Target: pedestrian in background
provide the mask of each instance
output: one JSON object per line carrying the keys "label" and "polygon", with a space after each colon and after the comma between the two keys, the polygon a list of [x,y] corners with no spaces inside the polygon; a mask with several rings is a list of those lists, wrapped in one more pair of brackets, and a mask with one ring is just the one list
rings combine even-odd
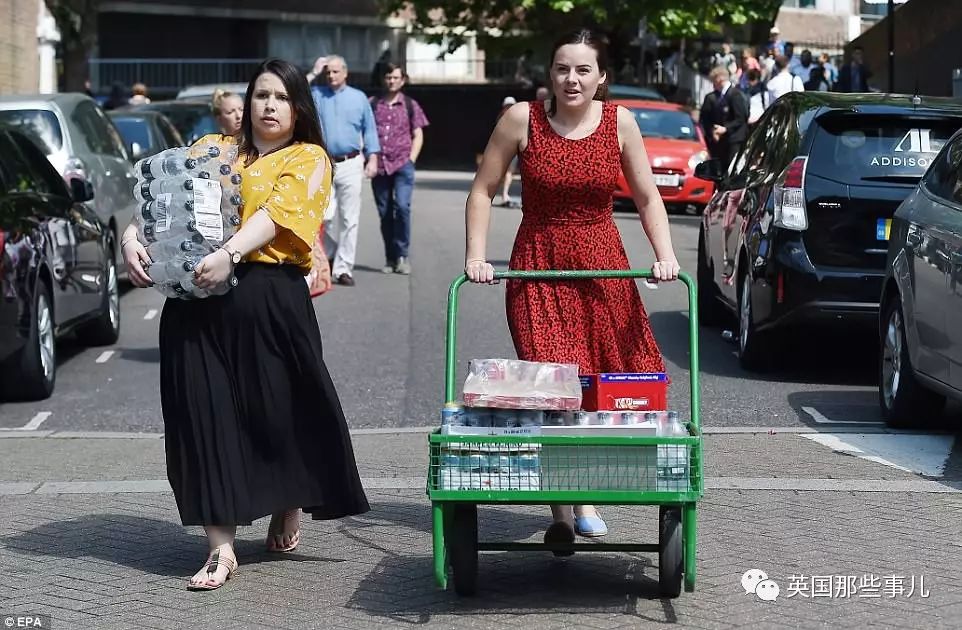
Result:
{"label": "pedestrian in background", "polygon": [[785,54],[785,44],[780,37],[780,29],[776,26],[772,26],[769,32],[769,39],[766,45],[766,50],[773,58]]}
{"label": "pedestrian in background", "polygon": [[[259,64],[248,86],[240,138],[208,135],[197,142],[239,144],[238,167],[242,174],[242,226],[223,245],[197,263],[194,283],[209,289],[236,275],[239,284],[224,295],[195,300],[167,299],[160,322],[160,390],[164,421],[168,476],[184,526],[204,525],[210,550],[206,564],[187,582],[190,590],[217,590],[233,575],[238,563],[233,549],[237,527],[272,514],[265,546],[269,552],[289,552],[299,545],[301,508],[317,519],[334,519],[362,513],[369,509],[357,471],[348,430],[333,383],[323,361],[320,332],[303,277],[311,269],[310,244],[320,224],[331,187],[331,168],[307,82],[293,64],[274,59]],[[144,268],[151,260],[132,223],[123,235],[122,248],[131,283],[140,288],[151,284]]]}
{"label": "pedestrian in background", "polygon": [[104,110],[111,110],[123,107],[128,104],[128,98],[126,95],[126,90],[123,84],[119,82],[112,82],[111,89],[108,98],[104,104]]}
{"label": "pedestrian in background", "polygon": [[830,91],[830,86],[828,82],[824,77],[824,69],[820,66],[816,66],[811,70],[809,80],[804,85],[805,91],[822,92],[826,92]]}
{"label": "pedestrian in background", "polygon": [[772,94],[776,100],[786,93],[793,92],[802,92],[805,88],[800,78],[792,74],[789,70],[789,59],[784,56],[780,56],[775,59],[775,75],[767,81],[768,87]]}
{"label": "pedestrian in background", "polygon": [[734,52],[732,50],[732,45],[730,39],[722,43],[721,51],[715,54],[713,61],[713,67],[722,67],[726,69],[732,77],[738,71],[738,66]]}
{"label": "pedestrian in background", "polygon": [[812,71],[818,67],[814,60],[813,56],[810,50],[806,49],[802,51],[799,62],[792,70],[793,74],[801,79],[803,85],[810,80]]}
{"label": "pedestrian in background", "polygon": [[839,77],[837,87],[838,92],[857,93],[863,93],[869,91],[868,81],[872,75],[870,71],[865,65],[863,59],[863,50],[859,47],[854,47],[851,51],[851,56],[850,61],[843,66],[839,71]]}
{"label": "pedestrian in background", "polygon": [[713,84],[714,90],[705,96],[700,112],[699,120],[707,140],[708,151],[712,158],[719,159],[726,168],[747,138],[748,110],[748,98],[736,87],[731,83],[728,71],[724,68],[719,67],[712,70],[709,77]]}
{"label": "pedestrian in background", "polygon": [[753,69],[761,71],[761,66],[754,54],[754,49],[750,48],[744,48],[741,55],[742,60],[741,65],[738,69],[737,76],[734,77],[734,81],[742,91],[747,92],[748,84],[749,86],[747,72]]}
{"label": "pedestrian in background", "polygon": [[829,54],[822,52],[819,57],[819,62],[823,69],[825,78],[829,83],[832,90],[835,85],[838,81],[838,70],[835,65],[831,61]]}
{"label": "pedestrian in background", "polygon": [[147,88],[144,83],[138,82],[131,87],[132,95],[128,100],[128,104],[132,106],[147,104],[151,102],[147,95]]}
{"label": "pedestrian in background", "polygon": [[[517,170],[518,160],[517,156],[514,156],[508,166],[504,174],[501,184],[501,201],[499,206],[509,208],[516,207],[516,203],[510,195],[510,187],[513,182],[515,173]],[[512,96],[508,96],[503,99],[497,120],[500,121],[501,117],[518,101]]]}
{"label": "pedestrian in background", "polygon": [[368,98],[363,92],[347,84],[348,68],[344,58],[338,55],[327,56],[326,68],[327,86],[311,88],[329,153],[334,161],[334,194],[324,220],[324,248],[328,256],[333,256],[332,277],[336,283],[346,286],[355,286],[354,271],[361,203],[362,183],[365,176],[372,178],[378,173],[378,155],[380,148],[374,117]]}
{"label": "pedestrian in background", "polygon": [[[630,186],[645,230],[654,250],[653,276],[659,281],[676,280],[680,269],[672,247],[666,211],[655,183],[637,122],[628,110],[605,101],[609,67],[605,46],[599,35],[584,29],[559,39],[551,52],[549,73],[553,95],[550,101],[512,105],[500,119],[490,139],[466,203],[465,272],[471,282],[492,283],[495,268],[485,259],[492,200],[513,157],[522,155],[523,214],[508,267],[513,270],[596,269],[629,269],[629,262],[617,227],[612,219],[612,194],[622,171]],[[523,360],[577,364],[582,374],[605,372],[663,372],[665,367],[635,282],[631,279],[536,282],[509,281],[506,296],[507,318],[518,357]],[[604,536],[608,528],[593,506],[553,505],[553,522],[544,535],[547,543],[572,543],[576,534],[587,537]]]}
{"label": "pedestrian in background", "polygon": [[761,80],[761,72],[757,69],[752,69],[747,72],[748,85],[747,92],[749,99],[749,105],[748,124],[750,128],[755,125],[774,100],[773,96],[765,82]]}
{"label": "pedestrian in background", "polygon": [[372,188],[380,220],[381,233],[384,244],[386,262],[381,272],[388,273],[410,274],[409,252],[411,233],[411,201],[415,180],[415,165],[423,145],[423,130],[429,123],[420,105],[402,92],[408,77],[402,68],[392,63],[387,63],[384,67],[383,81],[385,89],[383,96],[371,100],[381,150],[377,174],[372,180]]}
{"label": "pedestrian in background", "polygon": [[219,88],[214,91],[211,102],[211,110],[222,134],[228,136],[235,136],[240,132],[244,109],[244,101],[240,95]]}

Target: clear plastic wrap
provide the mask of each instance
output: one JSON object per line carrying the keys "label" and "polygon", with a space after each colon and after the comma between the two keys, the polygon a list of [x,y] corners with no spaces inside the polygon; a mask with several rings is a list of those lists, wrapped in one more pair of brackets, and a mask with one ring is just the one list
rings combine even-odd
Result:
{"label": "clear plastic wrap", "polygon": [[572,411],[580,408],[582,395],[578,365],[543,363],[503,359],[477,359],[470,362],[469,371],[463,386],[463,401],[466,406],[511,409]]}
{"label": "clear plastic wrap", "polygon": [[200,298],[226,293],[237,281],[233,277],[221,285],[209,290],[199,288],[193,282],[194,269],[203,257],[216,250],[237,231],[241,222],[240,172],[236,168],[237,146],[213,143],[170,149],[139,161],[135,166],[138,180],[132,193],[138,205],[134,218],[140,241],[145,244],[153,262],[147,270],[157,290],[166,296],[185,299]]}

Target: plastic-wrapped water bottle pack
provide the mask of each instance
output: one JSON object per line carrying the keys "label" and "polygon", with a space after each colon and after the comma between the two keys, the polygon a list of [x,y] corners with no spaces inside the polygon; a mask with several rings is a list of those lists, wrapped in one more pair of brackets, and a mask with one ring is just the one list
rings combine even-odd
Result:
{"label": "plastic-wrapped water bottle pack", "polygon": [[193,284],[194,270],[201,259],[218,248],[236,232],[241,223],[240,173],[235,166],[237,147],[211,144],[165,150],[135,164],[138,180],[133,192],[138,205],[135,218],[141,242],[146,243],[149,256],[153,262],[147,270],[155,288],[168,297],[191,299],[224,294],[238,283],[234,277],[212,289],[203,289]]}

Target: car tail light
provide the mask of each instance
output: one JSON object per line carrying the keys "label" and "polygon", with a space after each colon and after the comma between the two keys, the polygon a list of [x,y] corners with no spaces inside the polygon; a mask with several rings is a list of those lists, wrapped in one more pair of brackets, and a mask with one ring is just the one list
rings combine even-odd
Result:
{"label": "car tail light", "polygon": [[774,223],[776,227],[800,231],[807,229],[807,215],[805,207],[805,198],[804,183],[807,161],[807,157],[799,157],[794,159],[778,178],[774,187]]}
{"label": "car tail light", "polygon": [[777,276],[776,299],[777,303],[780,304],[784,302],[784,276],[783,272],[779,272]]}

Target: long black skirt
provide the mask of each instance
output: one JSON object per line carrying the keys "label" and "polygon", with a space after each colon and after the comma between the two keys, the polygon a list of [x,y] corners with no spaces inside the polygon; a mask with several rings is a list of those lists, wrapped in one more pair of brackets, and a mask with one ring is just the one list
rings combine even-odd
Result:
{"label": "long black skirt", "polygon": [[224,296],[190,301],[167,299],[160,323],[161,395],[165,432],[168,477],[184,525],[244,526],[261,517],[288,509],[301,508],[317,519],[334,519],[370,510],[357,471],[349,434],[336,391],[323,360],[320,334],[303,274],[293,266],[250,263],[237,266],[238,285]]}

